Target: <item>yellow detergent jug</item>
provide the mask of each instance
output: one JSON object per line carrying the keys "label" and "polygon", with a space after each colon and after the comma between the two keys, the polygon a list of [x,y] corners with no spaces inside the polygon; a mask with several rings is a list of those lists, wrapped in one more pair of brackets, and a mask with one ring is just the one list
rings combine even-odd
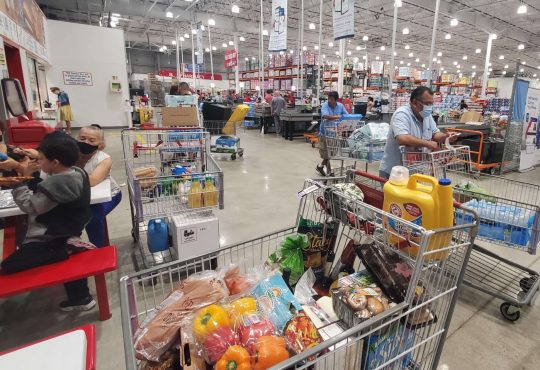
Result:
{"label": "yellow detergent jug", "polygon": [[[437,179],[428,175],[415,174],[409,177],[408,169],[401,166],[394,166],[392,170],[389,180],[384,186],[384,195],[383,210],[393,215],[411,222],[428,230],[453,226],[453,191],[450,179]],[[419,250],[421,237],[418,232],[407,227],[393,219],[385,217],[383,221],[388,234],[388,240],[391,244],[412,256],[416,257]],[[451,238],[451,233],[436,234],[429,241],[427,252],[449,246]],[[427,261],[444,259],[447,255],[447,251],[426,255],[425,260]]]}

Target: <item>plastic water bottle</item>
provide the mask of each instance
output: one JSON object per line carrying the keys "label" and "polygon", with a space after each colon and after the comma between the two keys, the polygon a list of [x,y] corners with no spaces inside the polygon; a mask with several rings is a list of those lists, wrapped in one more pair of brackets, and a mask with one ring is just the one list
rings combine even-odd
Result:
{"label": "plastic water bottle", "polygon": [[147,240],[149,251],[153,253],[164,251],[169,248],[168,241],[168,226],[164,219],[153,219],[149,221],[148,225]]}

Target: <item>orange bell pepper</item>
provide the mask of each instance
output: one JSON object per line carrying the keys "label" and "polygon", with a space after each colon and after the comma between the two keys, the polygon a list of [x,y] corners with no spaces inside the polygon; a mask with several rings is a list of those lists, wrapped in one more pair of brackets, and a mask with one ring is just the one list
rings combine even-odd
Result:
{"label": "orange bell pepper", "polygon": [[263,336],[258,338],[255,344],[255,355],[252,364],[252,370],[265,370],[289,358],[289,353],[286,347],[286,343],[284,338],[273,336]]}
{"label": "orange bell pepper", "polygon": [[215,366],[215,370],[251,370],[250,356],[247,350],[242,347],[238,345],[233,345],[227,349],[227,350],[223,355],[218,361]]}
{"label": "orange bell pepper", "polygon": [[209,334],[213,333],[218,327],[225,326],[230,326],[230,322],[228,314],[225,309],[218,305],[213,304],[203,308],[198,311],[195,318],[193,322],[193,330],[195,335],[200,338],[205,338]]}

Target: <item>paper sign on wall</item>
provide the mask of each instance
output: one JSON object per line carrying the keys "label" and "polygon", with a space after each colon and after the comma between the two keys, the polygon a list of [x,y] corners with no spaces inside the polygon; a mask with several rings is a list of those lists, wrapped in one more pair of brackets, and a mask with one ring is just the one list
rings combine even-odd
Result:
{"label": "paper sign on wall", "polygon": [[332,4],[333,8],[332,10],[333,18],[333,32],[335,40],[354,37],[354,0],[333,0]]}
{"label": "paper sign on wall", "polygon": [[225,51],[224,58],[224,64],[225,68],[237,67],[237,52],[234,48],[233,50],[229,50]]}
{"label": "paper sign on wall", "polygon": [[268,50],[274,52],[283,51],[287,50],[287,0],[272,0],[272,16],[270,37]]}
{"label": "paper sign on wall", "polygon": [[68,85],[89,86],[93,86],[92,74],[89,72],[66,71],[65,71],[62,71],[63,75],[64,85]]}

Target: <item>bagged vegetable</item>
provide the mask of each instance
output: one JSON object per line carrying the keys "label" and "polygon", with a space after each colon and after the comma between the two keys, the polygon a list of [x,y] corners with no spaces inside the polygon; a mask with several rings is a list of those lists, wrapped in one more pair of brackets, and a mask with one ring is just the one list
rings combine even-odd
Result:
{"label": "bagged vegetable", "polygon": [[238,333],[241,345],[248,350],[249,354],[254,354],[254,346],[259,337],[277,334],[274,324],[267,318],[259,314],[255,313],[242,316],[238,326]]}
{"label": "bagged vegetable", "polygon": [[255,273],[251,276],[241,273],[238,265],[232,264],[226,268],[222,270],[224,280],[231,295],[235,295],[240,293],[245,292],[252,288],[255,284],[257,280]]}
{"label": "bagged vegetable", "polygon": [[321,343],[323,341],[311,319],[306,314],[304,311],[300,311],[295,314],[293,318],[287,325],[284,331],[284,335],[296,353],[302,352]]}
{"label": "bagged vegetable", "polygon": [[289,284],[294,285],[304,272],[303,250],[308,248],[309,246],[306,235],[300,234],[293,235],[285,237],[280,246],[279,250],[271,254],[268,259],[272,263],[277,263],[281,271],[287,268],[291,271]]}
{"label": "bagged vegetable", "polygon": [[187,317],[199,309],[219,301],[228,296],[228,291],[223,280],[219,278],[218,274],[212,271],[208,271],[192,275],[179,284],[177,288],[143,321],[135,334],[134,345],[137,358],[155,361],[159,361],[161,355],[169,349],[174,341],[178,339],[180,328]]}
{"label": "bagged vegetable", "polygon": [[215,366],[215,370],[251,370],[251,359],[249,354],[246,349],[238,345],[234,345],[229,347],[223,355],[218,361]]}
{"label": "bagged vegetable", "polygon": [[263,336],[258,338],[254,347],[254,355],[252,359],[252,370],[265,370],[283,361],[288,359],[290,355],[284,338],[273,336]]}

